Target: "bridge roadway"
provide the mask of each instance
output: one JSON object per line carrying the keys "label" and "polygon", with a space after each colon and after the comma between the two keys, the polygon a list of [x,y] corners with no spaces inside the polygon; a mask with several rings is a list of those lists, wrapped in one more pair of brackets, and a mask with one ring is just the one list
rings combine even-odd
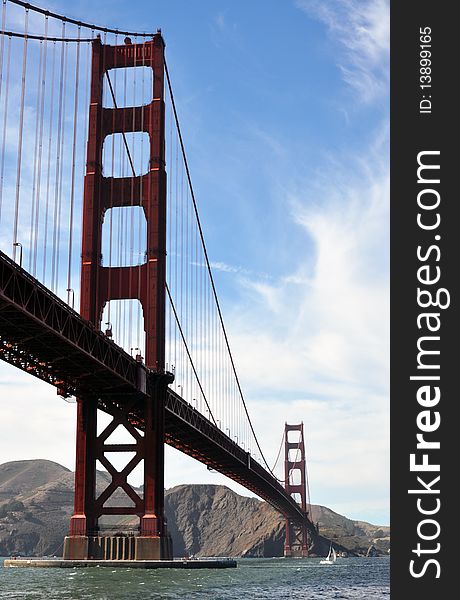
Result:
{"label": "bridge roadway", "polygon": [[[7,256],[0,250],[0,358],[30,374],[57,387],[60,393],[98,401],[100,409],[111,414],[119,404],[130,403],[129,419],[139,430],[143,428],[143,398],[149,394],[158,375],[138,362]],[[316,533],[314,526],[301,508],[272,475],[219,428],[172,390],[168,388],[165,410],[166,442],[172,446],[236,481],[265,500],[286,517],[299,524],[305,522],[312,533]]]}

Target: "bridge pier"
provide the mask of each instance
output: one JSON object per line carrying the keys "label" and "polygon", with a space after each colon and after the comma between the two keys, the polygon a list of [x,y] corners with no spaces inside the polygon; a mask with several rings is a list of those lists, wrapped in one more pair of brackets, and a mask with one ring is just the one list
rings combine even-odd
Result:
{"label": "bridge pier", "polygon": [[173,552],[171,536],[167,532],[162,536],[141,536],[137,537],[107,536],[65,536],[64,543],[63,560],[172,560]]}
{"label": "bridge pier", "polygon": [[[119,552],[114,552],[115,545],[126,547],[126,536],[101,536],[97,520],[104,515],[135,515],[139,517],[139,534],[133,537],[128,554],[131,560],[172,559],[172,541],[168,533],[164,513],[164,410],[167,387],[172,380],[170,373],[156,376],[151,396],[136,400],[121,406],[111,405],[112,420],[101,433],[97,436],[97,403],[93,400],[78,400],[77,419],[77,440],[75,480],[74,512],[70,522],[70,531],[64,542],[64,559],[117,559]],[[127,477],[142,460],[144,464],[143,493],[141,498],[128,482]],[[110,484],[98,496],[96,488],[96,461],[100,462],[111,476]],[[107,444],[108,437],[121,425],[131,434],[135,444]],[[134,456],[120,472],[115,469],[105,453],[134,452]],[[120,487],[132,502],[132,506],[111,506],[109,500]],[[138,415],[143,417],[144,425],[142,433],[135,425]]]}
{"label": "bridge pier", "polygon": [[96,458],[97,404],[96,400],[84,401],[78,398],[77,405],[76,459],[74,499],[74,512],[70,522],[70,536],[75,537],[76,552],[81,553],[86,542],[82,538],[87,536],[87,532],[94,532],[96,528],[96,522],[92,500],[96,493]]}
{"label": "bridge pier", "polygon": [[286,518],[285,531],[284,557],[307,558],[309,555],[308,532],[306,524],[295,523]]}

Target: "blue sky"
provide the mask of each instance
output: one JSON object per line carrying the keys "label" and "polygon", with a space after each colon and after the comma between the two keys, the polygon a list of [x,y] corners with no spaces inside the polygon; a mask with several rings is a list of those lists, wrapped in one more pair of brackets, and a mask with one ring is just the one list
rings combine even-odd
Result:
{"label": "blue sky", "polygon": [[[389,225],[388,221],[389,187],[389,5],[385,0],[295,0],[171,1],[167,2],[76,1],[47,3],[50,9],[100,24],[153,31],[160,27],[166,41],[166,51],[195,190],[228,331],[250,410],[266,456],[275,458],[285,421],[306,423],[312,501],[352,517],[386,525],[389,521]],[[3,404],[0,443],[0,461],[37,457],[53,459],[73,469],[74,407],[55,397],[54,391],[1,365],[1,396],[10,395],[16,404]],[[239,487],[176,452],[168,451],[166,486],[192,482],[214,482]],[[18,448],[12,443],[19,436],[27,441]],[[24,425],[24,413],[33,417]],[[52,442],[48,432],[58,430]]]}

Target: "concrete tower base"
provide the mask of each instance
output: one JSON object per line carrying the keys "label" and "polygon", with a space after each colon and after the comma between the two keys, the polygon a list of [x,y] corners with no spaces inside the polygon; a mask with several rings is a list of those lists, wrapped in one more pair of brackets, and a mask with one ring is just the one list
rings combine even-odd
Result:
{"label": "concrete tower base", "polygon": [[173,560],[171,536],[168,534],[162,537],[156,536],[66,536],[64,542],[63,560]]}

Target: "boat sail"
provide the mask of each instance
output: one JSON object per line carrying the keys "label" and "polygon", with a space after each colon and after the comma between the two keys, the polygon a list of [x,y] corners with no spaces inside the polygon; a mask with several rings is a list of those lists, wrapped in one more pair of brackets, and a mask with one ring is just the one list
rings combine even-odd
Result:
{"label": "boat sail", "polygon": [[337,556],[335,550],[332,546],[332,542],[331,542],[329,551],[328,556],[324,559],[320,561],[320,564],[333,564],[337,561]]}

